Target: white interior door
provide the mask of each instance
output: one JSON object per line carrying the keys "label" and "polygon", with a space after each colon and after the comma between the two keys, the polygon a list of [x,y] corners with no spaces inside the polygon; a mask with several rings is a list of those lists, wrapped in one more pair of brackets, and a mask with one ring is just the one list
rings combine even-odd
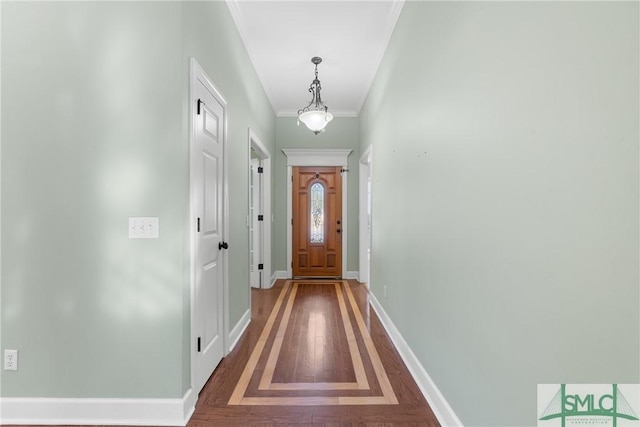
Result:
{"label": "white interior door", "polygon": [[263,216],[261,204],[261,183],[259,169],[261,161],[257,158],[252,158],[250,169],[250,221],[249,219],[250,229],[250,286],[257,288],[261,288],[261,273],[260,264],[262,264],[262,256],[261,252],[262,244],[262,234],[260,216]]}
{"label": "white interior door", "polygon": [[191,151],[191,183],[192,213],[195,229],[193,256],[194,260],[192,333],[194,338],[193,379],[196,394],[200,391],[224,355],[224,286],[226,263],[226,254],[224,238],[225,206],[224,188],[225,122],[225,103],[215,90],[204,74],[199,72],[192,81],[193,123],[194,129]]}

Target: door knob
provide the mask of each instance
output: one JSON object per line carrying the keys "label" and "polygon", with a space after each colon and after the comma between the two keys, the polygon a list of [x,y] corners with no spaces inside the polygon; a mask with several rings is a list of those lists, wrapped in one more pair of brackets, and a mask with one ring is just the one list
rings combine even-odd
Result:
{"label": "door knob", "polygon": [[222,242],[219,243],[219,250],[224,249],[228,249],[229,246],[227,242],[222,241]]}

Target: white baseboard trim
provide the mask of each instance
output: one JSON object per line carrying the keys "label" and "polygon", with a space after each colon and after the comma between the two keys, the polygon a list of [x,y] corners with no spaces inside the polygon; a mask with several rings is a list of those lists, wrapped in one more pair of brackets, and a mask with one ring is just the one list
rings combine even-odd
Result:
{"label": "white baseboard trim", "polygon": [[229,339],[230,345],[228,351],[229,354],[233,349],[242,335],[245,330],[248,326],[251,320],[251,311],[252,310],[248,309],[241,318],[229,334]]}
{"label": "white baseboard trim", "polygon": [[271,287],[274,285],[276,280],[281,279],[289,279],[287,271],[274,271],[274,272],[271,278]]}
{"label": "white baseboard trim", "polygon": [[344,279],[354,279],[359,280],[359,272],[357,271],[347,271],[345,274]]}
{"label": "white baseboard trim", "polygon": [[185,426],[193,414],[197,398],[189,388],[182,399],[140,399],[136,398],[128,399],[106,398],[0,398],[1,424],[60,425],[132,425],[177,426]]}
{"label": "white baseboard trim", "polygon": [[382,323],[404,362],[438,420],[443,427],[463,427],[462,423],[459,419],[434,382],[424,368],[421,363],[383,308],[377,299],[374,294],[370,293],[370,301],[372,306]]}

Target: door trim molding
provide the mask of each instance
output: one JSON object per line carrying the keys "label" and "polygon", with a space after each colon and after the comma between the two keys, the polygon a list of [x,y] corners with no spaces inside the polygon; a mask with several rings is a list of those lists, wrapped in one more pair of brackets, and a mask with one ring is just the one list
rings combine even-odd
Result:
{"label": "door trim molding", "polygon": [[[188,234],[189,238],[190,288],[190,338],[189,342],[190,366],[191,373],[190,377],[191,387],[195,386],[196,365],[195,361],[197,352],[196,348],[195,313],[195,295],[196,291],[195,274],[196,264],[195,243],[197,238],[196,231],[196,218],[194,202],[195,198],[193,183],[195,179],[194,172],[191,166],[193,149],[196,137],[196,104],[197,98],[195,81],[200,80],[206,84],[220,103],[225,107],[223,142],[223,180],[222,184],[223,200],[222,237],[227,240],[229,233],[228,169],[228,124],[226,108],[228,103],[195,58],[191,56],[190,60],[189,103],[189,143],[188,147],[189,157],[189,217],[187,222],[189,226]],[[229,354],[229,304],[228,251],[223,251],[221,255],[223,264],[223,330],[223,349],[224,355]],[[195,390],[196,400],[200,390]]]}
{"label": "door trim molding", "polygon": [[368,254],[370,243],[367,203],[368,195],[368,179],[371,175],[373,150],[371,144],[361,157],[359,161],[359,251],[359,281],[366,283],[366,287],[370,289],[370,261],[368,258]]}
{"label": "door trim molding", "polygon": [[[292,279],[292,224],[292,188],[293,166],[337,166],[348,167],[348,158],[352,151],[351,149],[281,149],[287,159],[287,272],[287,277]],[[348,173],[343,173],[342,179],[342,277],[345,277],[347,273],[347,267],[348,213],[347,207],[348,203],[347,190],[348,186],[347,183]]]}

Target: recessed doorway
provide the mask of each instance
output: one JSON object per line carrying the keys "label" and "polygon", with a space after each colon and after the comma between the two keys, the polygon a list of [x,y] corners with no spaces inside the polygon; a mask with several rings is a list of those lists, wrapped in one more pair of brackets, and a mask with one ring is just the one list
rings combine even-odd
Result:
{"label": "recessed doorway", "polygon": [[352,151],[351,149],[281,149],[287,158],[287,278],[293,278],[293,230],[292,226],[293,216],[293,168],[297,166],[327,166],[340,167],[342,194],[341,250],[341,268],[340,277],[346,277],[347,258],[347,247],[346,247],[348,236],[347,212],[348,200],[347,190],[348,186],[347,182],[348,174],[348,158]]}
{"label": "recessed doorway", "polygon": [[251,129],[249,129],[249,209],[248,217],[249,237],[249,271],[250,287],[255,288],[266,288],[271,287],[271,224],[272,220],[271,205],[271,164],[270,153]]}

